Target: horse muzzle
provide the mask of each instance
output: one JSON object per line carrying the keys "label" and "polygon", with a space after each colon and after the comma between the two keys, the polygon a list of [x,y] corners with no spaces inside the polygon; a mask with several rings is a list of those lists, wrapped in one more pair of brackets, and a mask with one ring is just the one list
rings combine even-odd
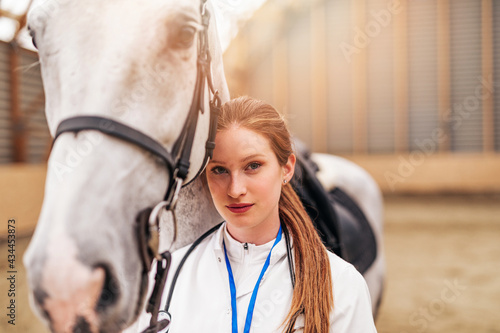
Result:
{"label": "horse muzzle", "polygon": [[[128,320],[135,317],[138,312],[137,308],[141,300],[128,300],[124,294],[125,289],[134,289],[130,284],[128,288],[126,283],[131,283],[135,281],[135,277],[119,281],[119,277],[125,274],[115,272],[116,267],[97,256],[94,263],[83,262],[78,258],[82,255],[77,249],[76,243],[69,238],[56,242],[47,244],[45,255],[38,256],[35,249],[24,258],[26,267],[38,267],[29,271],[28,279],[32,293],[32,303],[37,312],[46,322],[52,332],[62,333],[73,332],[88,333],[99,332],[120,332],[129,324]],[[148,280],[142,277],[138,285],[141,294],[145,292]],[[32,264],[37,260],[39,264]]]}

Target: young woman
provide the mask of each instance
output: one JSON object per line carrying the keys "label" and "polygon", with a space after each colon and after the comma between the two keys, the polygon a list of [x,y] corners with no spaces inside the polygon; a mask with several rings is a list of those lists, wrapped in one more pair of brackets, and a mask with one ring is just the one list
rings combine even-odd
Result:
{"label": "young woman", "polygon": [[[376,332],[372,315],[370,298],[365,281],[353,266],[326,250],[294,190],[289,183],[294,174],[295,158],[290,135],[282,116],[269,104],[247,97],[240,97],[224,104],[220,113],[214,153],[206,169],[206,180],[216,208],[225,221],[215,232],[203,240],[187,258],[177,282],[169,308],[171,319],[170,333],[184,332],[254,332],[358,333]],[[177,266],[188,248],[174,252],[173,270]]]}

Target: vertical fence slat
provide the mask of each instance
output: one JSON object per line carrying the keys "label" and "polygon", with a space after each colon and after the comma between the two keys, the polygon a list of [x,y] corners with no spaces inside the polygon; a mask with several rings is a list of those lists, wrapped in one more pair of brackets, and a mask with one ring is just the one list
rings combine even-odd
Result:
{"label": "vertical fence slat", "polygon": [[288,82],[289,78],[288,69],[288,47],[287,38],[281,37],[274,46],[272,50],[273,64],[273,74],[272,72],[273,80],[273,102],[275,107],[286,115],[288,113],[288,109],[287,102],[289,98],[288,93]]}
{"label": "vertical fence slat", "polygon": [[20,82],[19,59],[18,45],[13,41],[10,45],[9,53],[10,59],[10,78],[11,116],[13,127],[13,152],[14,162],[26,162],[26,138],[20,106]]}
{"label": "vertical fence slat", "polygon": [[327,111],[327,94],[326,47],[325,39],[326,39],[326,11],[324,1],[313,3],[310,14],[311,16],[311,73],[311,93],[312,133],[312,148],[318,152],[327,152],[327,126],[328,122]]}
{"label": "vertical fence slat", "polygon": [[[486,80],[493,76],[494,67],[493,66],[493,24],[492,13],[493,9],[492,0],[482,0],[481,16],[482,24],[482,77]],[[488,88],[483,85],[483,96],[487,96],[482,100],[483,124],[483,152],[494,152],[494,141],[495,137],[494,132],[494,128],[495,124],[494,119],[494,111],[493,94],[486,90]]]}
{"label": "vertical fence slat", "polygon": [[447,119],[449,118],[451,110],[450,91],[450,7],[449,0],[441,0],[436,2],[437,4],[437,25],[438,67],[438,103],[440,126],[444,133],[443,140],[440,141],[439,148],[441,152],[450,151],[450,133]]}
{"label": "vertical fence slat", "polygon": [[395,141],[394,147],[396,152],[403,152],[408,151],[408,141],[409,137],[408,132],[409,123],[408,110],[408,27],[407,23],[408,11],[408,5],[407,0],[400,0],[400,7],[401,11],[396,15],[394,15],[394,23],[393,27],[394,31],[394,93]]}
{"label": "vertical fence slat", "polygon": [[[356,93],[353,96],[353,153],[358,154],[363,154],[367,152],[367,67],[367,47],[361,47],[359,53],[359,54],[354,55],[352,63],[353,69],[353,88]],[[366,0],[353,1],[353,11],[352,13],[354,26],[360,27],[364,27],[366,23]]]}

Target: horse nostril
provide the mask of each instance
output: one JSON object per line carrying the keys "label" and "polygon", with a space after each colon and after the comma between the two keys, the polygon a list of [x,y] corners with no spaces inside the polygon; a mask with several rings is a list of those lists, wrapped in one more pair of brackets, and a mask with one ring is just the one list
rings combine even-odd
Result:
{"label": "horse nostril", "polygon": [[107,265],[100,265],[96,267],[99,267],[105,270],[105,278],[103,287],[99,298],[96,307],[97,311],[103,311],[113,305],[118,301],[121,291],[118,282],[110,270]]}
{"label": "horse nostril", "polygon": [[[99,327],[100,315],[96,310],[97,304],[103,289],[106,277],[106,270],[102,267],[96,267],[92,268],[83,264],[79,261],[65,258],[49,258],[40,281],[40,287],[43,292],[38,292],[35,296],[37,302],[41,305],[41,309],[50,322],[51,328],[54,332],[62,332],[66,333],[75,331],[82,332],[97,332]],[[68,268],[64,269],[60,269],[63,262],[67,264]],[[84,318],[86,325],[82,322]]]}
{"label": "horse nostril", "polygon": [[40,287],[38,287],[33,290],[33,299],[35,304],[40,311],[43,317],[48,320],[50,319],[50,316],[43,306],[45,300],[48,296],[46,292]]}
{"label": "horse nostril", "polygon": [[90,333],[92,332],[91,327],[87,320],[83,317],[81,317],[81,316],[77,318],[75,326],[73,328],[73,333]]}

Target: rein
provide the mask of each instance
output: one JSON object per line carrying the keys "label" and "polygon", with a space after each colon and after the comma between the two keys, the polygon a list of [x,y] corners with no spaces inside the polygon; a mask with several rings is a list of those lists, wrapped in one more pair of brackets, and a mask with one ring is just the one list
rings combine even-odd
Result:
{"label": "rein", "polygon": [[[171,318],[163,318],[158,322],[158,317],[161,299],[171,261],[171,254],[168,250],[162,253],[159,252],[159,214],[163,211],[171,212],[174,223],[174,230],[173,241],[176,241],[177,227],[177,219],[174,211],[181,187],[186,185],[199,176],[212,156],[215,145],[215,137],[217,126],[217,121],[221,105],[219,93],[214,87],[212,79],[211,66],[211,58],[208,42],[208,30],[210,15],[206,8],[206,0],[201,0],[200,8],[201,18],[203,28],[198,32],[197,74],[191,105],[180,135],[176,140],[170,153],[161,143],[146,134],[124,124],[109,118],[98,116],[76,116],[64,120],[58,125],[53,142],[64,132],[78,132],[82,130],[95,130],[133,144],[151,153],[160,159],[165,165],[170,177],[170,181],[163,200],[154,207],[147,208],[138,213],[136,220],[136,229],[138,237],[138,244],[144,275],[151,270],[153,259],[157,260],[154,288],[146,306],[146,311],[152,315],[149,327],[145,329],[143,333],[157,332],[168,328]],[[200,168],[192,179],[187,179],[190,166],[190,158],[193,146],[199,114],[205,114],[205,89],[208,85],[209,92],[210,118],[209,132],[205,147],[205,155],[204,160]]]}

